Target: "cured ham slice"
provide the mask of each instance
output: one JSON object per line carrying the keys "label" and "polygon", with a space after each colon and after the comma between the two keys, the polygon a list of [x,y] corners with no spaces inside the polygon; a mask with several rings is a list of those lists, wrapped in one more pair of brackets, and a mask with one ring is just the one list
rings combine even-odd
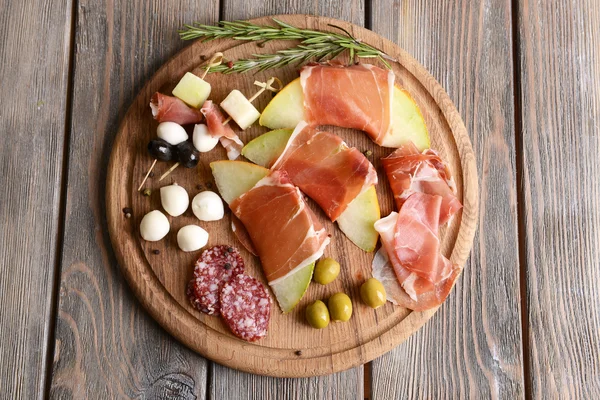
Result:
{"label": "cured ham slice", "polygon": [[181,100],[175,97],[169,96],[156,92],[151,99],[150,105],[154,119],[160,123],[163,122],[174,122],[181,125],[200,123],[203,119],[203,114],[198,110],[189,107]]}
{"label": "cured ham slice", "polygon": [[365,131],[375,143],[382,145],[386,136],[392,135],[392,107],[395,75],[391,70],[385,70],[369,64],[363,64],[348,66],[319,64],[306,66],[301,69],[300,76],[304,96],[305,118],[310,125],[332,125],[356,129]]}
{"label": "cured ham slice", "polygon": [[273,171],[262,179],[250,190],[233,201],[230,205],[232,211],[244,224],[260,260],[269,285],[274,285],[301,268],[310,264],[319,259],[330,240],[324,228],[306,204],[299,189],[292,184],[284,171]]}
{"label": "cured ham slice", "polygon": [[243,143],[228,124],[223,125],[223,123],[226,119],[218,108],[214,104],[211,100],[207,100],[203,105],[200,111],[205,116],[209,133],[213,137],[218,138],[222,146],[226,149],[228,158],[230,160],[234,160],[238,158],[244,145]]}
{"label": "cured ham slice", "polygon": [[404,145],[382,160],[395,200],[398,209],[400,210],[406,200],[415,193],[422,193],[442,196],[439,218],[439,224],[445,224],[462,206],[455,193],[455,184],[448,167],[434,150],[428,149],[421,153],[411,141]]}
{"label": "cured ham slice", "polygon": [[248,252],[257,257],[257,253],[246,229],[242,222],[234,215],[232,213],[231,218],[231,228],[235,235],[238,240]]}
{"label": "cured ham slice", "polygon": [[356,197],[371,186],[377,183],[377,174],[374,168],[364,155],[355,148],[349,148],[340,137],[331,133],[320,131],[307,125],[307,122],[300,122],[291,136],[283,153],[274,164],[271,169],[285,171],[293,183],[297,186],[307,195],[318,203],[332,221],[336,220]]}
{"label": "cured ham slice", "polygon": [[[445,300],[460,272],[460,267],[453,264],[440,253],[440,243],[438,235],[439,215],[442,200],[441,196],[416,193],[405,201],[399,213],[394,212],[375,223],[375,228],[380,234],[385,256],[380,253],[376,256],[373,265],[374,276],[381,280],[394,303],[416,311],[420,311],[436,307]],[[394,273],[397,280],[391,279],[390,268]]]}

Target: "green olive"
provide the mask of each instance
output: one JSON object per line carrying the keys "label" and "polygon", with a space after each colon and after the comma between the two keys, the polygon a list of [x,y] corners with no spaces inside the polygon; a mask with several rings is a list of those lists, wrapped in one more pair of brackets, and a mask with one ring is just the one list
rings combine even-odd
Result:
{"label": "green olive", "polygon": [[335,294],[329,298],[328,302],[328,306],[332,321],[340,321],[344,322],[349,320],[352,314],[352,303],[349,297],[344,293],[339,292]]}
{"label": "green olive", "polygon": [[315,302],[309,305],[306,309],[306,318],[308,322],[313,328],[320,329],[327,327],[330,321],[329,311],[324,303],[320,300],[316,300]]}
{"label": "green olive", "polygon": [[332,258],[323,258],[316,265],[313,278],[315,282],[325,285],[330,283],[336,279],[339,274],[340,270],[340,264]]}
{"label": "green olive", "polygon": [[361,285],[360,290],[360,294],[362,299],[366,305],[375,309],[385,304],[386,300],[386,294],[385,289],[381,282],[374,278],[371,278]]}

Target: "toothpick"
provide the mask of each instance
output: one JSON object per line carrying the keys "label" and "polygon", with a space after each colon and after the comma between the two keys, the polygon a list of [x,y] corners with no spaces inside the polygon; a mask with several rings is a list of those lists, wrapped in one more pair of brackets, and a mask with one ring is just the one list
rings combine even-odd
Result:
{"label": "toothpick", "polygon": [[161,181],[166,177],[181,164],[178,162],[176,162],[173,166],[162,175],[159,179],[159,181]]}
{"label": "toothpick", "polygon": [[[271,92],[276,92],[280,91],[283,85],[281,81],[277,77],[272,77],[266,82],[255,81],[253,84],[262,88],[257,92],[247,101],[252,102],[257,98],[266,90],[273,91]],[[229,116],[221,125],[226,125],[233,119]],[[272,85],[275,81],[279,87],[276,88],[272,86]]]}
{"label": "toothpick", "polygon": [[156,160],[155,158],[151,166],[145,176],[143,180],[137,190],[138,192],[141,191],[151,172],[155,166],[157,162],[157,158]]}
{"label": "toothpick", "polygon": [[219,52],[218,52],[213,55],[209,61],[203,74],[200,79],[204,79],[210,70],[210,68],[218,66],[222,63],[223,59],[223,53]]}

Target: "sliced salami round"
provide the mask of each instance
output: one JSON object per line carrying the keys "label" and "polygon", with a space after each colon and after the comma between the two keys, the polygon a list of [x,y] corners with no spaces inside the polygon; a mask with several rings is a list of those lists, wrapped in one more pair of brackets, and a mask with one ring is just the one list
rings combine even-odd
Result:
{"label": "sliced salami round", "polygon": [[193,306],[200,311],[212,315],[218,315],[220,312],[220,301],[219,296],[224,284],[228,282],[234,277],[244,272],[244,262],[238,250],[234,247],[223,245],[219,245],[205,250],[195,265],[193,277],[188,285],[187,292],[188,297]]}
{"label": "sliced salami round", "polygon": [[252,342],[260,339],[266,336],[270,318],[271,300],[267,290],[261,282],[254,278],[246,275],[236,275],[229,283],[225,284],[221,292],[220,298],[221,306],[221,313],[227,325],[234,335],[244,340]]}

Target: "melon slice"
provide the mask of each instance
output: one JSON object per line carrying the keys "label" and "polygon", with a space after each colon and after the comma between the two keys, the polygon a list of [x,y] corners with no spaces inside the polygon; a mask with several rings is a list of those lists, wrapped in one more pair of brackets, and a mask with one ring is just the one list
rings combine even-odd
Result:
{"label": "melon slice", "polygon": [[229,204],[234,200],[254,187],[256,183],[269,174],[269,170],[258,165],[252,164],[247,162],[223,160],[210,163],[210,165],[216,185],[223,200]]}
{"label": "melon slice", "polygon": [[[355,244],[364,251],[371,252],[374,250],[379,236],[378,232],[374,229],[373,225],[380,217],[380,209],[374,185],[358,196],[350,203],[345,211],[338,217],[337,222],[339,227],[346,236]],[[266,167],[271,166],[283,152],[291,134],[291,130],[275,130],[259,136],[247,144],[242,150],[242,154],[251,161]]]}
{"label": "melon slice", "polygon": [[[223,160],[210,163],[210,165],[217,187],[222,197],[228,204],[251,189],[263,178],[270,173],[268,169],[248,162]],[[284,278],[278,279],[274,284],[270,285],[273,292],[283,312],[286,313],[293,309],[303,296],[309,286],[314,268],[314,262],[298,269]]]}
{"label": "melon slice", "polygon": [[282,153],[293,132],[293,129],[277,129],[259,136],[248,143],[242,150],[242,155],[256,164],[268,168],[277,160]]}
{"label": "melon slice", "polygon": [[[393,104],[393,133],[384,140],[383,146],[396,148],[410,140],[422,151],[430,147],[430,141],[427,128],[419,107],[411,96],[409,92],[396,85],[394,89]],[[273,98],[264,110],[259,121],[260,125],[273,129],[293,129],[304,117],[304,97],[299,77],[291,82]]]}
{"label": "melon slice", "polygon": [[375,186],[370,187],[354,199],[336,221],[340,229],[353,243],[366,252],[371,252],[375,250],[379,235],[374,227],[374,223],[381,217],[379,204],[376,193]]}
{"label": "melon slice", "polygon": [[311,281],[315,264],[314,262],[306,266],[302,267],[284,279],[278,281],[270,286],[277,300],[282,311],[286,313],[292,310],[299,302],[308,288]]}
{"label": "melon slice", "polygon": [[283,88],[269,103],[264,110],[259,120],[259,125],[267,127],[271,129],[293,129],[300,121],[304,119],[304,98],[300,78],[297,78]]}

